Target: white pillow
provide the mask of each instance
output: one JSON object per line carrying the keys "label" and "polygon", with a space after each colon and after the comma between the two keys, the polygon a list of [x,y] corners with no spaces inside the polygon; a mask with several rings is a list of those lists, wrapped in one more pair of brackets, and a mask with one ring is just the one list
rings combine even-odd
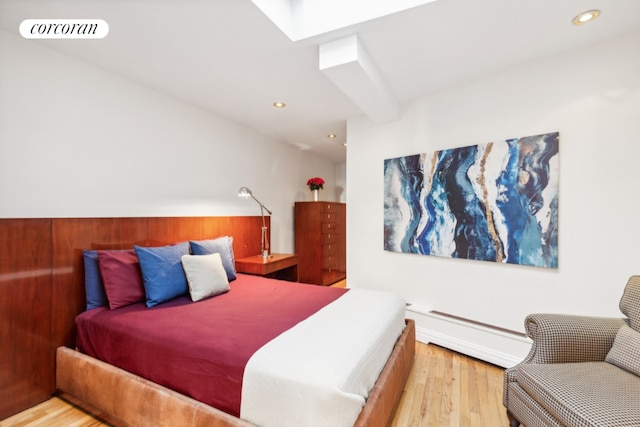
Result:
{"label": "white pillow", "polygon": [[230,289],[227,274],[223,266],[220,254],[215,253],[206,255],[183,255],[181,258],[182,263],[187,279],[190,295],[193,302],[226,292]]}

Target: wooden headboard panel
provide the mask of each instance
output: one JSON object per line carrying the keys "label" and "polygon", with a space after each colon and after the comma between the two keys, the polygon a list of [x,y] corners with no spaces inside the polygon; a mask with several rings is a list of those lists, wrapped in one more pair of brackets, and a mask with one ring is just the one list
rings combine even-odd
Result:
{"label": "wooden headboard panel", "polygon": [[84,272],[82,251],[86,249],[131,249],[134,245],[145,246],[160,246],[190,240],[208,239],[226,235],[232,236],[235,257],[240,258],[260,253],[261,227],[261,216],[245,216],[243,217],[179,217],[123,218],[90,218],[52,219],[52,310],[52,338],[55,348],[61,345],[73,347],[75,343],[75,317],[85,309]]}
{"label": "wooden headboard panel", "polygon": [[262,220],[260,216],[239,217],[111,218],[44,218],[0,219],[0,420],[49,398],[55,389],[55,352],[58,346],[75,347],[75,317],[85,309],[84,268],[82,250],[87,249],[129,249],[135,244],[142,246],[159,246],[194,239],[209,239],[225,235],[234,236],[233,248],[236,258],[260,254]]}

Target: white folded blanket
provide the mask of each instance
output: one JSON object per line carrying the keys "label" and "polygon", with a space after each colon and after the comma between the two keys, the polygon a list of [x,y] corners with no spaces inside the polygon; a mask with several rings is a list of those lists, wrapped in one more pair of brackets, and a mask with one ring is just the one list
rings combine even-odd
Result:
{"label": "white folded blanket", "polygon": [[[244,371],[241,406],[241,418],[264,427],[309,426],[353,426],[365,402],[369,392],[375,383],[405,325],[405,301],[398,294],[355,288],[348,292],[307,319],[269,342],[251,357]],[[277,316],[277,306],[273,313]]]}

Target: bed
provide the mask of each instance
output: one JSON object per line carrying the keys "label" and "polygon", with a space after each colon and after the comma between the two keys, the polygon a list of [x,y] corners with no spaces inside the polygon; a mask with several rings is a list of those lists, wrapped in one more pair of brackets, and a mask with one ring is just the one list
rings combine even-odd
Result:
{"label": "bed", "polygon": [[[414,322],[404,320],[404,302],[394,294],[356,289],[329,288],[286,282],[255,276],[236,274],[226,290],[196,301],[185,293],[148,306],[148,299],[112,309],[99,307],[77,313],[77,339],[73,346],[62,346],[57,350],[56,385],[58,390],[131,425],[387,425],[390,421],[413,360],[415,337]],[[239,257],[246,256],[248,240],[245,231],[235,234],[233,246]],[[174,244],[187,236],[184,229],[160,241]],[[213,366],[229,358],[224,348],[239,357],[229,361],[227,367]],[[105,252],[112,244],[94,242],[90,246]],[[205,229],[189,236],[196,238],[210,237],[212,232]],[[168,341],[166,333],[181,336],[182,344]],[[203,332],[194,332],[193,320],[204,325]],[[239,326],[238,332],[229,333],[231,326]],[[116,245],[126,250],[130,244]],[[74,257],[83,255],[76,248]],[[173,219],[177,224],[186,219]],[[223,230],[231,235],[234,229]]]}

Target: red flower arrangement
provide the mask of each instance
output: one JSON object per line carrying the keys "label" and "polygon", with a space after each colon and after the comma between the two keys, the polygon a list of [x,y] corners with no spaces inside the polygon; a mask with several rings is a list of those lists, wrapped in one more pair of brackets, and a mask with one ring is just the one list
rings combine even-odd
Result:
{"label": "red flower arrangement", "polygon": [[323,186],[325,182],[322,178],[318,177],[313,177],[315,178],[311,178],[307,181],[307,185],[308,185],[310,190],[314,190],[323,189]]}

